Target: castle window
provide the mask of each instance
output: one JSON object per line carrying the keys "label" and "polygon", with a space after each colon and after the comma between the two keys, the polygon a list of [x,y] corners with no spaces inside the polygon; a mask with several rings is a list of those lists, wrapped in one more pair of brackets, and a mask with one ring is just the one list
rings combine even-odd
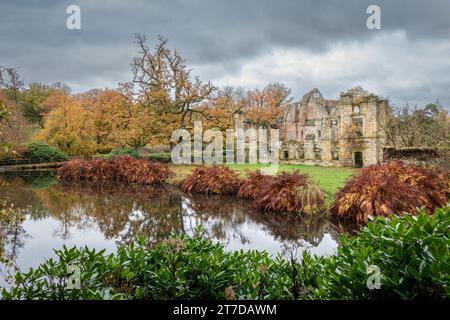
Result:
{"label": "castle window", "polygon": [[289,151],[288,150],[284,150],[284,154],[283,155],[284,159],[289,159]]}
{"label": "castle window", "polygon": [[301,147],[299,150],[299,159],[302,160],[305,158],[304,151],[303,147],[302,149]]}
{"label": "castle window", "polygon": [[321,131],[318,131],[318,137],[321,138]]}
{"label": "castle window", "polygon": [[321,155],[321,151],[320,150],[316,150],[314,151],[315,153],[315,160],[320,160],[322,159]]}
{"label": "castle window", "polygon": [[357,127],[358,131],[358,134],[361,136],[363,136],[363,118],[361,117],[357,117],[353,118],[353,124]]}
{"label": "castle window", "polygon": [[338,139],[338,121],[336,120],[332,120],[331,123],[331,140],[335,140]]}
{"label": "castle window", "polygon": [[331,151],[331,154],[332,160],[339,160],[339,151],[333,150],[335,151]]}

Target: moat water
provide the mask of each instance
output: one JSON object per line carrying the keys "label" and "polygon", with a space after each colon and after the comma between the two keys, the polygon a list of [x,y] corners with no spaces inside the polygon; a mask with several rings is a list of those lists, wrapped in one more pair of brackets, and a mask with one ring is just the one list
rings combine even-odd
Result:
{"label": "moat water", "polygon": [[[57,182],[53,171],[41,172],[4,173],[0,175],[0,199],[25,211],[25,222],[15,224],[8,230],[2,230],[1,239],[5,248],[5,253],[21,271],[37,266],[47,259],[55,256],[53,250],[66,246],[86,246],[113,252],[118,244],[128,243],[140,235],[149,238],[149,245],[155,244],[168,237],[174,232],[192,234],[197,226],[201,225],[205,228],[207,237],[223,243],[227,250],[265,250],[274,255],[291,253],[300,254],[304,249],[319,255],[333,254],[337,248],[340,234],[354,233],[356,227],[341,221],[336,221],[324,216],[302,216],[268,213],[254,209],[249,201],[228,197],[211,197],[187,194],[177,187],[157,187],[115,186],[63,185]],[[0,285],[5,281],[0,272]]]}

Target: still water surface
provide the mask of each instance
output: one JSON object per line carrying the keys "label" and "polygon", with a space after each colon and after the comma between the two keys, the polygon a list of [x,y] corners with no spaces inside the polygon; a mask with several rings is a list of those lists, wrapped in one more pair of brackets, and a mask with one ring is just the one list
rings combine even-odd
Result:
{"label": "still water surface", "polygon": [[265,250],[274,255],[285,252],[286,248],[297,253],[307,249],[318,255],[333,254],[337,248],[339,235],[343,233],[352,233],[356,227],[324,217],[299,216],[266,213],[253,209],[248,201],[229,197],[210,197],[186,194],[178,188],[173,187],[147,188],[132,186],[106,186],[62,185],[57,182],[52,171],[27,173],[0,175],[0,200],[5,200],[26,211],[26,220],[9,230],[4,241],[7,253],[21,270],[25,271],[30,267],[36,267],[47,258],[54,257],[53,249],[68,246],[86,246],[113,252],[118,244],[130,242],[138,236],[147,236],[151,245],[166,238],[173,232],[185,232],[191,235],[197,226],[202,225],[206,230],[206,236],[225,244],[227,250]]}

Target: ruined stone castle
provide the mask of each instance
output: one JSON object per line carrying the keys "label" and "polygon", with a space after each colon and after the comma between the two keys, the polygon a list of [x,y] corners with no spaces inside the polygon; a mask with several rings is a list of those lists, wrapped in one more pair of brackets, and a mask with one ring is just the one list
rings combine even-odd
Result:
{"label": "ruined stone castle", "polygon": [[280,159],[295,163],[361,167],[381,162],[383,154],[382,150],[385,140],[385,135],[382,129],[387,119],[389,105],[387,100],[365,91],[361,88],[356,88],[340,94],[339,100],[328,100],[324,98],[318,89],[314,89],[304,95],[301,101],[290,105],[284,116],[280,129],[282,143]]}

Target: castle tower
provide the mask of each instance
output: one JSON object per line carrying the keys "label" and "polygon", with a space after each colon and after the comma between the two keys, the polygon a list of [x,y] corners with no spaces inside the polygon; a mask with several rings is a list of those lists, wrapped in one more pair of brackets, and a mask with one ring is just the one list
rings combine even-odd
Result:
{"label": "castle tower", "polygon": [[301,101],[292,105],[286,113],[283,129],[283,151],[281,155],[281,159],[302,163],[328,165],[353,166],[359,167],[382,162],[382,147],[385,141],[383,128],[387,118],[388,105],[387,101],[358,87],[340,94],[339,100],[326,100],[317,88],[304,95]]}

